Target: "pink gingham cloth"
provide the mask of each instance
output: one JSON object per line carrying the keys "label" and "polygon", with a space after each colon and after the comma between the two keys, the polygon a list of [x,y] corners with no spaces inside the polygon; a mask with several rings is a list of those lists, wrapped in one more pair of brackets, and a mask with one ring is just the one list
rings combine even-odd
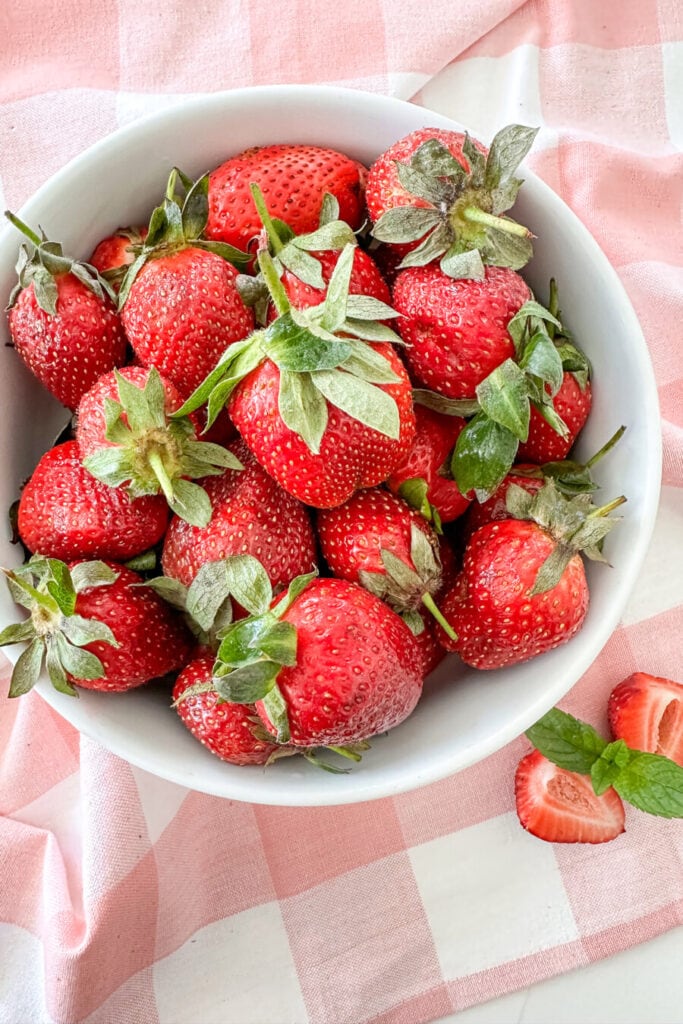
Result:
{"label": "pink gingham cloth", "polygon": [[[527,742],[522,738],[470,770],[420,790],[369,804],[323,809],[270,808],[211,798],[151,777],[79,735],[35,694],[0,706],[0,1024],[308,1024],[419,1024],[604,957],[682,923],[683,825],[627,811],[627,834],[604,847],[554,846],[529,837],[516,823],[511,777]],[[639,585],[614,636],[562,706],[604,728],[606,695],[618,681],[636,669],[683,680],[683,498],[683,231],[683,27],[679,0],[529,0],[429,0],[346,0],[342,5],[303,0],[198,0],[194,3],[128,0],[25,0],[0,6],[0,200],[14,210],[64,162],[125,122],[196,92],[278,82],[328,82],[396,94],[453,116],[487,136],[511,120],[542,126],[530,164],[574,209],[610,257],[641,319],[656,369],[664,435],[664,489],[654,540]],[[8,670],[3,660],[0,685],[6,693]]]}

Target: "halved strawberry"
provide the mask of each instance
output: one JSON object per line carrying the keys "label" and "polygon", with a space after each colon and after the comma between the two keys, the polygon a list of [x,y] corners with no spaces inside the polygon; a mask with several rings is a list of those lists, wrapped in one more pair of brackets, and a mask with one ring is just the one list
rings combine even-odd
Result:
{"label": "halved strawberry", "polygon": [[611,728],[615,738],[624,740],[630,748],[663,755],[683,766],[683,684],[642,672],[636,672],[625,679],[614,688],[609,698],[608,713]]}
{"label": "halved strawberry", "polygon": [[576,774],[553,764],[537,750],[533,750],[520,761],[515,774],[515,794],[517,814],[523,827],[538,838],[551,842],[571,843],[575,842],[600,843],[612,840],[625,831],[625,815],[623,803],[614,789],[609,788],[600,796],[596,796],[589,777]]}

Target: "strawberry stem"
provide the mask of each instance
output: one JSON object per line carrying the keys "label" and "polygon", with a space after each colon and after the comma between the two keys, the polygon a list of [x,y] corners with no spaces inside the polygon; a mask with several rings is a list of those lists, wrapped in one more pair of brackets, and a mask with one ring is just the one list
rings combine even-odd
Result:
{"label": "strawberry stem", "polygon": [[38,248],[42,245],[42,239],[15,215],[10,210],[5,210],[4,213],[5,217],[26,237]]}
{"label": "strawberry stem", "polygon": [[527,238],[532,236],[530,231],[524,226],[512,220],[496,216],[474,206],[468,206],[462,210],[462,215],[466,220],[504,231],[509,234]]}
{"label": "strawberry stem", "polygon": [[440,610],[429,593],[425,592],[422,596],[422,602],[446,633],[451,640],[457,641],[457,635]]}
{"label": "strawberry stem", "polygon": [[593,455],[585,464],[585,468],[589,469],[614,447],[620,439],[625,431],[626,427],[622,425],[600,450]]}
{"label": "strawberry stem", "polygon": [[274,254],[277,255],[284,247],[271,218],[266,205],[264,197],[259,187],[256,183],[252,182],[249,186],[253,200],[260,218],[266,231],[266,233]]}
{"label": "strawberry stem", "polygon": [[619,496],[612,501],[605,505],[595,509],[589,513],[589,518],[605,517],[616,508],[626,502],[626,496]]}
{"label": "strawberry stem", "polygon": [[157,479],[162,490],[169,504],[173,506],[175,503],[175,496],[172,482],[168,475],[160,454],[156,450],[149,453],[148,459],[149,465]]}
{"label": "strawberry stem", "polygon": [[270,254],[265,249],[258,252],[258,265],[279,316],[290,311],[291,306],[285,290],[280,279]]}

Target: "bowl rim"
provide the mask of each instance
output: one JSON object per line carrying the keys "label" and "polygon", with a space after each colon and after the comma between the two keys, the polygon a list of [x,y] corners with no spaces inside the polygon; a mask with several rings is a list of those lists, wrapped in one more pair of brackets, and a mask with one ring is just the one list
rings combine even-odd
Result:
{"label": "bowl rim", "polygon": [[[644,440],[649,457],[642,469],[643,490],[640,511],[640,528],[622,584],[621,600],[611,607],[594,642],[577,649],[576,672],[571,686],[553,687],[491,734],[472,751],[467,746],[463,757],[425,763],[420,772],[398,774],[391,783],[373,780],[371,772],[353,773],[353,784],[344,784],[351,776],[341,776],[336,787],[297,787],[294,795],[287,793],[286,778],[278,784],[275,771],[267,794],[259,786],[249,793],[249,772],[241,785],[228,784],[222,793],[193,776],[189,779],[183,764],[160,771],[142,745],[129,741],[128,737],[119,737],[113,746],[108,727],[100,727],[100,720],[93,715],[85,726],[73,724],[79,731],[137,767],[182,786],[212,795],[259,804],[290,806],[332,806],[365,801],[397,795],[446,778],[482,760],[518,737],[538,718],[571,690],[607,643],[634,588],[653,533],[660,495],[662,453],[658,395],[654,370],[642,329],[618,274],[588,229],[558,194],[531,170],[524,166],[524,176],[547,201],[557,204],[572,218],[588,257],[610,281],[615,294],[619,295],[621,310],[634,345],[630,355],[636,360],[644,401],[654,414],[646,422],[648,433]],[[242,101],[312,102],[324,95],[328,100],[369,105],[388,113],[416,104],[390,96],[347,87],[308,85],[254,86],[187,97],[159,111],[148,113],[108,134],[79,153],[41,185],[21,207],[18,216],[30,218],[32,209],[70,178],[76,166],[81,174],[92,164],[145,134],[151,124],[161,129],[182,114],[219,112],[237,106]],[[35,689],[59,714],[64,710],[63,698],[43,678]],[[436,124],[464,130],[454,118],[420,107],[433,115]],[[0,249],[13,229],[8,225],[0,230]],[[13,663],[21,652],[13,647],[4,652]]]}

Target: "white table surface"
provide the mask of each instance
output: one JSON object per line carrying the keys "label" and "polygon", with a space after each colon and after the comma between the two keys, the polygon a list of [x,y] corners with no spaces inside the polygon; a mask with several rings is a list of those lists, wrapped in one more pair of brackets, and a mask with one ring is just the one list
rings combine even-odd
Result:
{"label": "white table surface", "polygon": [[683,927],[678,927],[652,940],[584,968],[571,971],[528,988],[470,1008],[460,1013],[442,1019],[436,1024],[580,1024],[681,1024],[683,1020]]}

